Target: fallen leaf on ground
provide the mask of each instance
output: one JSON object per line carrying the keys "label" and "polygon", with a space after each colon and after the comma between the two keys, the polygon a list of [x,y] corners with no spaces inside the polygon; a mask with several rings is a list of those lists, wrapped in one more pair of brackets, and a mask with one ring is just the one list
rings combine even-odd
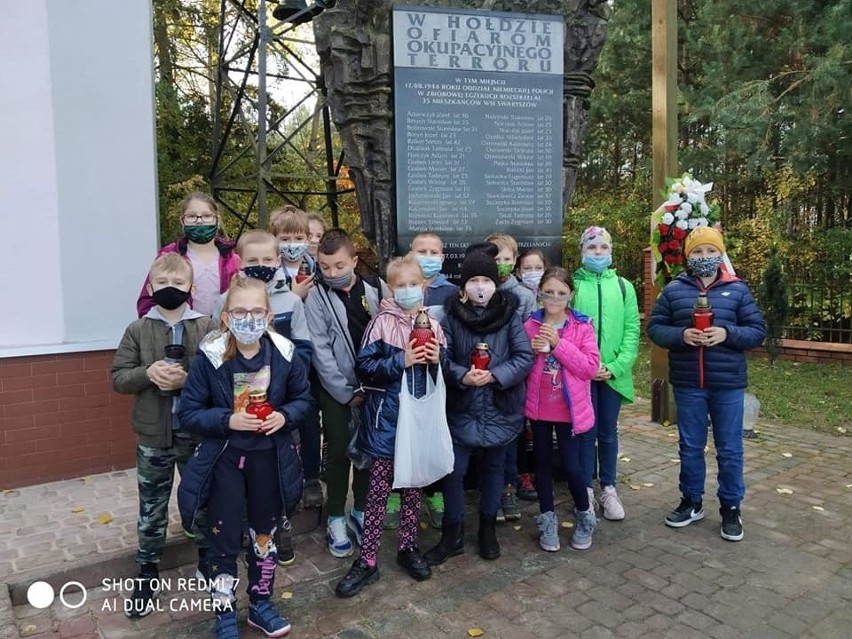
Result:
{"label": "fallen leaf on ground", "polygon": [[630,462],[631,460],[631,458],[629,457],[624,457],[620,458],[620,461],[625,462]]}
{"label": "fallen leaf on ground", "polygon": [[28,634],[33,633],[38,629],[36,625],[32,624],[28,624],[24,626],[23,625],[22,631],[24,634]]}
{"label": "fallen leaf on ground", "polygon": [[787,488],[780,487],[775,490],[780,494],[793,494],[793,491]]}
{"label": "fallen leaf on ground", "polygon": [[677,434],[675,433],[667,433],[667,437],[669,437],[673,438],[677,436]]}
{"label": "fallen leaf on ground", "polygon": [[672,422],[669,420],[665,420],[661,423],[664,427],[668,427],[672,425]]}
{"label": "fallen leaf on ground", "polygon": [[91,478],[89,476],[86,476],[79,478],[80,481],[85,483],[86,482],[90,481]]}
{"label": "fallen leaf on ground", "polygon": [[824,511],[824,508],[821,506],[815,505],[811,507],[814,508],[812,509],[819,511]]}
{"label": "fallen leaf on ground", "polygon": [[522,530],[521,529],[522,527],[520,525],[516,525],[512,528],[516,531]]}
{"label": "fallen leaf on ground", "polygon": [[655,484],[648,482],[646,482],[642,484],[644,485],[642,486],[647,487],[653,487],[654,485]]}
{"label": "fallen leaf on ground", "polygon": [[842,434],[845,434],[847,431],[848,430],[844,427],[837,427],[837,431]]}
{"label": "fallen leaf on ground", "polygon": [[564,528],[571,528],[573,527],[573,523],[568,521],[563,521],[560,525]]}
{"label": "fallen leaf on ground", "polygon": [[629,487],[632,490],[640,490],[641,487],[638,485],[634,484],[630,484]]}
{"label": "fallen leaf on ground", "polygon": [[783,455],[782,456],[786,458],[790,458],[793,456],[792,453],[786,452],[781,454]]}
{"label": "fallen leaf on ground", "polygon": [[852,489],[852,484],[847,484],[846,487],[848,489]]}
{"label": "fallen leaf on ground", "polygon": [[681,460],[678,458],[671,458],[669,461],[673,463],[680,463]]}
{"label": "fallen leaf on ground", "polygon": [[474,627],[475,628],[470,628],[467,632],[468,636],[471,637],[479,637],[484,635],[484,631],[482,629]]}
{"label": "fallen leaf on ground", "polygon": [[77,507],[73,507],[71,510],[72,513],[80,513],[85,511],[85,508],[84,508],[80,506],[76,506]]}
{"label": "fallen leaf on ground", "polygon": [[99,515],[97,519],[98,523],[99,523],[103,525],[107,524],[113,521],[113,516],[108,513],[104,513],[100,515]]}
{"label": "fallen leaf on ground", "polygon": [[293,595],[293,593],[289,591],[285,591],[281,593],[281,599],[283,600],[287,600],[292,599]]}

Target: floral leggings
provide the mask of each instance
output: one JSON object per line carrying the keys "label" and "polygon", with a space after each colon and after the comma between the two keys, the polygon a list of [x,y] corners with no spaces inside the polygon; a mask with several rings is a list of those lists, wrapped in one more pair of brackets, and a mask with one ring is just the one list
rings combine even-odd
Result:
{"label": "floral leggings", "polygon": [[[382,535],[387,502],[393,484],[393,459],[375,459],[371,467],[368,491],[367,495],[361,549],[361,558],[369,565],[375,565]],[[401,492],[400,524],[398,530],[399,540],[398,550],[408,550],[417,546],[419,514],[422,502],[422,488],[403,488]]]}

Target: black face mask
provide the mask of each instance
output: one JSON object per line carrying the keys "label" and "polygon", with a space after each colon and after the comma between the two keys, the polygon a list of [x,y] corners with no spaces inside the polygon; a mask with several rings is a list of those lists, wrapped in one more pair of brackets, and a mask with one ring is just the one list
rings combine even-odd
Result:
{"label": "black face mask", "polygon": [[268,283],[275,277],[278,267],[261,265],[254,265],[252,266],[247,266],[242,269],[245,275],[250,278],[257,279],[265,283]]}
{"label": "black face mask", "polygon": [[154,303],[168,310],[174,310],[187,301],[190,296],[190,292],[181,290],[175,287],[170,286],[154,291],[151,296]]}

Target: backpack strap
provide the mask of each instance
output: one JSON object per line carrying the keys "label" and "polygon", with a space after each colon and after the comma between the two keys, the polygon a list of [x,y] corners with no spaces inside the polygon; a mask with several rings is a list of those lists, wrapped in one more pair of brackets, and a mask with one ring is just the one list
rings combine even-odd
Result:
{"label": "backpack strap", "polygon": [[626,286],[624,280],[621,276],[617,276],[619,285],[619,287],[621,291],[623,302],[626,301]]}

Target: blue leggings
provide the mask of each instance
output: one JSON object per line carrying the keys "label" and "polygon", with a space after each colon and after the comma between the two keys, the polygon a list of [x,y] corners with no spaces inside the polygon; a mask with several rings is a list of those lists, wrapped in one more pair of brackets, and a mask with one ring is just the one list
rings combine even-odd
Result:
{"label": "blue leggings", "polygon": [[541,513],[554,511],[553,476],[552,466],[553,432],[555,428],[560,460],[577,510],[586,511],[589,507],[588,495],[579,462],[580,448],[580,439],[573,434],[571,424],[530,420],[533,436],[533,450],[536,472],[536,485]]}

